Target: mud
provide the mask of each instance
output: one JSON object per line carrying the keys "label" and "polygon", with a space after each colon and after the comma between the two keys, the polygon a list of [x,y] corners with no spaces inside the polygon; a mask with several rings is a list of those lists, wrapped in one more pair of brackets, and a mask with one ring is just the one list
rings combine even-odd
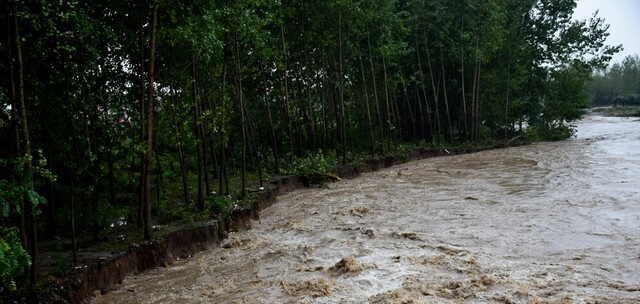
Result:
{"label": "mud", "polygon": [[416,161],[373,172],[362,173],[359,178],[330,184],[324,189],[304,189],[281,195],[278,203],[261,212],[259,219],[252,222],[251,228],[232,233],[219,247],[207,249],[190,259],[176,261],[171,267],[159,268],[125,278],[117,290],[94,298],[95,303],[468,303],[640,303],[640,125],[639,121],[617,118],[589,117],[579,124],[577,137],[568,141],[547,143]]}

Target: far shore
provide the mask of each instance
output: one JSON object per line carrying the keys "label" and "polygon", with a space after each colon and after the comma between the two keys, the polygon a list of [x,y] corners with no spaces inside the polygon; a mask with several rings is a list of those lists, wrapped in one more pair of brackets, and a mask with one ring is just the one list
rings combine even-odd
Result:
{"label": "far shore", "polygon": [[640,104],[635,106],[617,106],[599,107],[595,107],[588,110],[590,112],[598,113],[602,115],[608,116],[625,117],[640,117]]}

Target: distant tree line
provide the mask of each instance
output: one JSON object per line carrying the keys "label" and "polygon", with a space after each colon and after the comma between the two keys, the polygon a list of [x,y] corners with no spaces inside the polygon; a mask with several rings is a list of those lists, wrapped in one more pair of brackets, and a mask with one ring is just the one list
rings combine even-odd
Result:
{"label": "distant tree line", "polygon": [[640,105],[640,56],[637,54],[626,56],[622,61],[614,63],[606,69],[598,71],[590,82],[588,91],[591,104],[595,106],[628,105]]}
{"label": "distant tree line", "polygon": [[240,0],[230,1],[178,0],[120,0],[98,1],[2,0],[0,52],[0,258],[2,285],[9,289],[26,269],[31,269],[31,282],[37,281],[38,239],[58,237],[73,240],[74,254],[78,236],[100,239],[102,232],[119,216],[138,223],[146,238],[151,238],[152,217],[181,210],[203,211],[229,197],[243,199],[250,188],[260,186],[265,176],[292,172],[292,163],[313,166],[332,160],[346,164],[357,155],[383,156],[407,144],[430,146],[470,143],[529,134],[537,138],[568,137],[568,122],[577,118],[587,103],[585,84],[594,69],[604,67],[621,46],[605,46],[608,26],[596,14],[589,20],[571,20],[576,0],[485,0],[481,1],[373,0]]}

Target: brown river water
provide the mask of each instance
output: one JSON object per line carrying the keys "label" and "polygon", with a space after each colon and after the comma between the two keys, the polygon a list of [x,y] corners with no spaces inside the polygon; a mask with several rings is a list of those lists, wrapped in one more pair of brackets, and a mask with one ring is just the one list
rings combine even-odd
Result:
{"label": "brown river water", "polygon": [[579,123],[577,136],[570,140],[479,152],[471,154],[425,159],[365,174],[356,179],[335,182],[322,189],[303,189],[279,197],[278,203],[261,212],[261,218],[248,229],[232,233],[222,245],[199,253],[189,259],[176,261],[171,266],[129,276],[117,290],[94,298],[93,303],[568,303],[640,303],[640,121],[636,119],[588,116]]}

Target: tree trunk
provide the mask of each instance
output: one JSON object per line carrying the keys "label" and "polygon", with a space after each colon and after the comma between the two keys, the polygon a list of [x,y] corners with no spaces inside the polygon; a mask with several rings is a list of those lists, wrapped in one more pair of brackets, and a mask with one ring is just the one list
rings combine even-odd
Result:
{"label": "tree trunk", "polygon": [[236,62],[236,73],[237,92],[240,109],[241,119],[242,147],[242,159],[241,182],[241,197],[244,198],[246,194],[246,172],[247,166],[246,162],[247,146],[247,135],[245,115],[244,106],[244,100],[242,82],[241,67],[239,50],[238,41],[238,34],[236,31],[235,39]]}
{"label": "tree trunk", "polygon": [[189,202],[189,189],[187,173],[187,169],[185,157],[184,145],[182,135],[181,126],[177,119],[176,114],[175,108],[178,101],[176,90],[172,88],[172,95],[173,103],[170,107],[175,134],[178,147],[178,155],[180,164],[183,195],[183,200],[185,203]]}
{"label": "tree trunk", "polygon": [[155,173],[155,179],[156,181],[155,186],[156,192],[155,190],[156,198],[156,204],[160,203],[163,186],[163,173],[162,164],[160,158],[160,152],[157,139],[155,140],[154,141],[154,152],[156,164]]}
{"label": "tree trunk", "polygon": [[[141,8],[139,43],[140,47],[140,72],[139,70],[140,89],[140,142],[145,143],[146,139],[146,126],[147,120],[146,116],[147,96],[148,92],[146,86],[147,81],[146,77],[145,60],[146,56],[145,51],[145,43],[144,30],[146,22],[145,17],[144,8]],[[137,220],[137,224],[142,227],[144,226],[144,205],[146,200],[145,197],[145,174],[146,170],[145,153],[141,151],[140,158],[141,162],[140,173],[140,200],[138,205]],[[141,2],[144,7],[144,1]]]}
{"label": "tree trunk", "polygon": [[403,94],[403,98],[405,101],[411,122],[412,132],[412,141],[415,141],[417,137],[417,133],[416,122],[412,107],[409,99],[407,91],[406,82],[403,77],[402,84]]}
{"label": "tree trunk", "polygon": [[427,57],[427,61],[430,73],[431,83],[434,99],[434,104],[436,123],[436,130],[435,130],[438,135],[442,135],[441,132],[441,127],[439,107],[439,101],[438,90],[435,83],[433,70],[430,55],[428,42],[426,38],[426,31],[425,34],[425,42]]}
{"label": "tree trunk", "polygon": [[508,136],[508,131],[511,129],[511,125],[509,123],[509,108],[510,90],[511,68],[512,52],[509,48],[508,63],[507,71],[506,90],[505,112],[504,121],[504,137],[507,138]]}
{"label": "tree trunk", "polygon": [[261,75],[263,86],[265,86],[263,96],[263,101],[267,115],[268,122],[269,128],[269,132],[271,139],[272,150],[274,158],[274,174],[280,174],[279,157],[277,139],[270,106],[268,101],[269,97],[274,88],[269,86],[265,78],[264,65],[262,58],[260,58]]}
{"label": "tree trunk", "polygon": [[[312,93],[312,89],[315,83],[311,81],[311,69],[306,69],[306,78],[308,79],[306,87],[307,99],[307,107],[306,114],[308,121],[308,135],[309,149],[312,151],[316,151],[317,146],[316,143],[316,120],[314,111]],[[310,66],[307,56],[307,54],[305,51],[305,61],[307,66]]]}
{"label": "tree trunk", "polygon": [[115,168],[114,167],[115,161],[113,155],[113,139],[109,137],[109,146],[106,151],[107,155],[108,175],[109,191],[109,195],[111,204],[115,204],[117,199],[116,186]]}
{"label": "tree trunk", "polygon": [[283,66],[284,64],[283,77],[285,94],[284,107],[284,112],[287,129],[287,133],[289,142],[290,161],[293,161],[294,151],[292,125],[290,112],[290,108],[288,75],[287,52],[285,38],[285,34],[284,25],[280,25],[281,33],[281,38],[283,54]]}
{"label": "tree trunk", "polygon": [[[326,156],[328,151],[327,142],[328,130],[328,126],[326,110],[327,106],[326,77],[324,72],[321,77],[321,94],[322,114],[321,112],[322,118],[322,127],[323,131],[322,138],[322,151],[324,156]],[[323,51],[323,65],[326,71],[326,59]]]}
{"label": "tree trunk", "polygon": [[[480,83],[479,85],[480,79],[480,59],[478,55],[476,59],[476,64],[474,76],[473,92],[472,97],[472,140],[477,141],[479,137],[479,131],[480,127],[479,124],[480,120],[479,115],[479,95]],[[479,54],[479,41],[477,38],[476,43],[476,54]]]}
{"label": "tree trunk", "polygon": [[359,51],[359,58],[362,77],[363,87],[363,92],[365,100],[367,113],[367,118],[368,132],[370,136],[371,152],[372,159],[375,155],[375,138],[374,134],[372,118],[371,117],[370,104],[367,87],[367,83],[366,79],[364,66],[361,53]]}
{"label": "tree trunk", "polygon": [[[226,104],[225,100],[226,88],[226,80],[227,66],[228,56],[226,47],[228,40],[228,36],[225,36],[225,42],[223,48],[223,55],[222,82],[220,103],[221,119],[220,117],[219,132],[220,136],[219,141],[220,158],[219,177],[219,194],[224,195],[228,194],[228,178],[226,174],[226,164],[225,141],[225,136]],[[226,192],[224,191],[226,188]]]}
{"label": "tree trunk", "polygon": [[[219,178],[217,174],[218,161],[215,148],[214,132],[212,132],[210,127],[208,127],[204,130],[209,132],[204,133],[204,138],[208,139],[211,153],[212,167],[211,165],[212,171],[211,169],[212,178],[215,179]],[[216,105],[212,96],[207,98],[208,105],[210,110],[214,113],[216,112]],[[215,121],[213,117],[208,122],[207,120],[207,126],[209,126],[208,124],[215,125]],[[207,184],[207,193],[212,193],[211,189],[209,188],[209,184]],[[206,144],[204,150],[206,155]],[[207,165],[207,173],[209,167]]]}
{"label": "tree trunk", "polygon": [[469,134],[468,125],[467,119],[468,121],[467,106],[465,88],[465,72],[464,49],[464,14],[461,18],[461,26],[460,30],[461,34],[461,42],[460,46],[461,52],[461,92],[462,98],[463,114],[463,118],[462,122],[463,126],[464,138],[468,138]]}
{"label": "tree trunk", "polygon": [[382,55],[383,73],[384,78],[383,81],[385,95],[385,99],[387,114],[387,127],[388,135],[387,139],[388,149],[391,150],[392,146],[392,139],[393,135],[392,124],[393,123],[392,118],[392,112],[393,110],[390,103],[389,88],[389,82],[387,72],[386,60],[384,55]]}
{"label": "tree trunk", "polygon": [[[14,63],[13,47],[14,41],[12,41],[12,28],[18,23],[14,19],[16,14],[17,8],[13,9],[16,3],[7,1],[6,3],[7,15],[10,20],[7,29],[7,56],[10,74],[10,80],[11,116],[11,120],[14,128],[15,148],[15,157],[19,158],[22,157],[23,150],[22,152],[20,129],[20,119],[18,111],[21,107],[20,103],[17,96],[17,92],[15,76],[16,70]],[[25,212],[20,212],[19,217],[19,235],[23,248],[28,249],[28,242]],[[25,199],[22,195],[19,202],[20,210],[25,210]],[[24,177],[20,176],[20,185],[24,185]],[[15,43],[19,45],[19,40],[15,40]],[[15,29],[14,33],[19,30]]]}
{"label": "tree trunk", "polygon": [[205,174],[204,153],[204,149],[203,145],[204,137],[203,138],[200,116],[201,112],[200,105],[200,98],[197,81],[197,72],[195,59],[195,55],[192,54],[191,63],[192,89],[192,98],[194,113],[194,130],[196,141],[197,165],[197,197],[196,206],[199,211],[203,211],[205,206],[204,204],[205,192],[204,194],[205,186],[204,181]]}
{"label": "tree trunk", "polygon": [[346,163],[347,145],[345,115],[344,89],[344,69],[343,65],[342,34],[342,12],[340,9],[339,14],[339,43],[338,41],[339,49],[339,88],[340,110],[341,131],[342,145],[342,162],[344,166]]}
{"label": "tree trunk", "polygon": [[447,117],[447,119],[448,137],[450,141],[453,141],[453,131],[450,113],[448,100],[447,95],[446,80],[444,64],[443,53],[442,48],[440,48],[440,56],[441,62],[442,76],[443,92],[445,105],[445,109]]}
{"label": "tree trunk", "polygon": [[[20,108],[20,113],[24,144],[25,166],[25,175],[22,179],[25,184],[26,191],[33,191],[34,187],[33,182],[33,172],[31,146],[26,110],[24,84],[23,61],[21,45],[21,38],[19,29],[17,5],[16,1],[12,1],[12,9],[14,32],[15,45],[18,67],[17,65],[18,77],[18,88],[17,95]],[[22,210],[29,212],[30,228],[30,241],[26,243],[30,245],[31,263],[31,270],[30,274],[31,282],[35,284],[38,280],[39,268],[38,257],[39,259],[36,207],[33,202],[31,202],[27,199],[23,198],[29,207]]]}
{"label": "tree trunk", "polygon": [[71,179],[69,186],[70,198],[70,212],[71,222],[72,244],[72,260],[73,264],[77,264],[77,240],[75,222],[75,196],[74,192],[75,190],[74,183],[73,178],[74,180],[73,173]]}
{"label": "tree trunk", "polygon": [[380,132],[380,151],[381,155],[385,156],[384,143],[384,126],[382,118],[381,108],[380,101],[378,95],[377,86],[374,67],[373,62],[370,40],[369,36],[367,36],[368,49],[369,55],[369,60],[372,77],[374,97],[375,101],[378,120]]}
{"label": "tree trunk", "polygon": [[421,60],[421,56],[419,51],[419,47],[418,38],[416,38],[416,53],[418,60],[419,71],[421,76],[421,84],[422,92],[426,109],[426,114],[429,127],[429,141],[433,141],[434,137],[434,129],[433,124],[431,118],[431,110],[429,105],[428,100],[426,89],[426,80],[425,75],[423,71]]}
{"label": "tree trunk", "polygon": [[144,207],[144,238],[148,241],[151,237],[151,158],[153,151],[153,124],[154,106],[155,92],[154,88],[155,74],[155,59],[156,37],[157,24],[158,0],[153,0],[153,11],[151,29],[150,54],[149,67],[149,78],[147,114],[147,136],[145,160],[144,189],[145,196]]}
{"label": "tree trunk", "polygon": [[475,129],[476,135],[475,133],[475,138],[476,142],[479,138],[480,132],[480,121],[481,123],[480,114],[480,91],[481,85],[480,87],[481,73],[481,65],[480,60],[478,60],[477,67],[477,79],[476,84],[475,105],[475,110],[476,114],[475,115],[475,123],[476,127]]}

